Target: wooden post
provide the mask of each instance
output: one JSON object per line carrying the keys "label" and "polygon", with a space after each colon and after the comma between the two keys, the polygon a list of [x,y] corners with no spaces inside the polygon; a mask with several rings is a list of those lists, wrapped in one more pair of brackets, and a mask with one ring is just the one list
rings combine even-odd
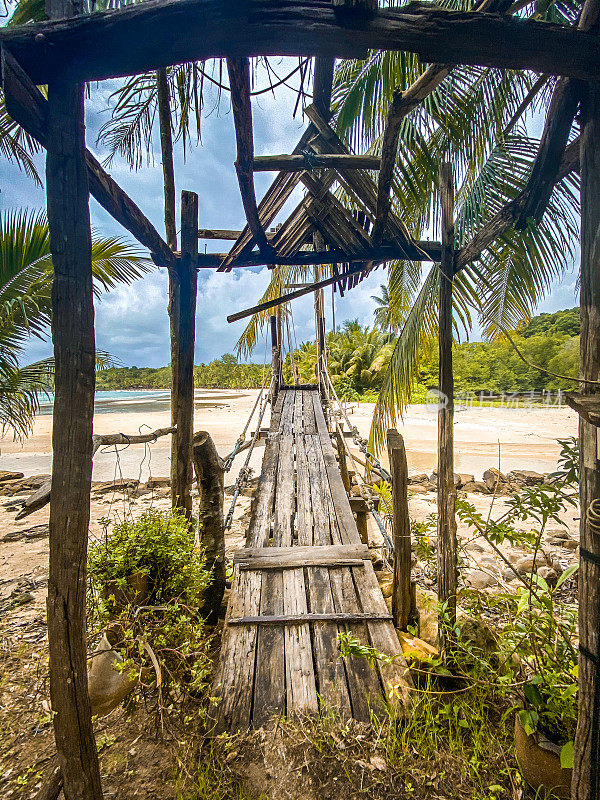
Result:
{"label": "wooden post", "polygon": [[[452,304],[454,265],[454,198],[453,177],[451,164],[443,163],[440,169],[440,197],[442,217],[442,257],[439,280],[439,390],[438,433],[438,549],[437,557],[438,575],[438,601],[446,605],[446,610],[451,626],[456,622],[457,566],[457,549],[455,507],[456,492],[454,484],[454,441],[453,426],[454,404],[454,389],[452,369]],[[444,644],[444,634],[440,625],[440,646]]]}
{"label": "wooden post", "polygon": [[345,444],[343,436],[336,426],[336,444],[338,455],[340,471],[345,491],[349,494],[351,490],[351,484],[348,469]]}
{"label": "wooden post", "polygon": [[274,383],[272,402],[274,406],[280,387],[281,377],[280,350],[280,344],[278,336],[278,323],[277,316],[273,315],[270,318],[270,324],[272,351],[272,374]]}
{"label": "wooden post", "polygon": [[405,631],[415,615],[415,610],[412,598],[414,594],[411,590],[411,537],[408,504],[408,467],[403,437],[394,429],[388,429],[387,434],[387,445],[392,483],[394,567],[392,602],[392,611],[395,627]]}
{"label": "wooden post", "polygon": [[202,431],[194,434],[193,445],[194,462],[199,496],[199,520],[201,543],[205,553],[207,565],[212,571],[212,581],[205,593],[202,615],[211,625],[217,622],[225,588],[226,579],[225,556],[225,535],[223,511],[224,495],[224,479],[223,464],[217,452],[214,442],[208,432]]}
{"label": "wooden post", "polygon": [[[581,555],[579,581],[579,633],[580,641],[578,705],[579,715],[575,746],[572,794],[573,800],[597,800],[600,796],[599,756],[600,742],[600,703],[598,697],[600,678],[600,568],[594,560],[600,559],[600,536],[591,526],[588,513],[591,502],[600,498],[600,473],[598,457],[598,429],[580,416],[580,500],[581,512],[580,531]],[[600,252],[598,248],[600,229],[600,87],[590,83],[587,87],[582,109],[583,124],[581,146],[581,258],[580,291],[581,329],[580,344],[580,377],[584,380],[597,382],[600,378]],[[587,393],[597,392],[597,387],[583,383],[580,391]]]}
{"label": "wooden post", "polygon": [[[52,332],[55,360],[55,395],[53,417],[53,463],[51,491],[47,612],[50,668],[50,694],[57,751],[67,800],[102,800],[102,791],[87,682],[86,603],[86,571],[92,464],[92,443],[95,379],[95,347],[88,181],[85,157],[84,87],[56,78],[48,85],[48,124],[46,174],[48,219],[54,275],[52,289]],[[75,9],[70,0],[47,0],[46,9],[50,19],[73,16]]]}
{"label": "wooden post", "polygon": [[193,477],[192,464],[193,452],[194,388],[194,361],[196,297],[197,291],[197,274],[194,263],[198,248],[198,197],[194,192],[183,191],[181,203],[181,230],[182,252],[176,274],[178,286],[176,306],[171,310],[177,329],[177,345],[175,397],[174,405],[175,411],[172,420],[177,429],[173,437],[171,472],[171,492],[172,508],[182,508],[187,517],[191,519],[192,509],[190,488]]}

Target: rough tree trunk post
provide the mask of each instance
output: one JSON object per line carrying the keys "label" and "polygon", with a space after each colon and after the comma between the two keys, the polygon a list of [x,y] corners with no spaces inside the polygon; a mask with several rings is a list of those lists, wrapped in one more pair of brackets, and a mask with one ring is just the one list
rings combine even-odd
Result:
{"label": "rough tree trunk post", "polygon": [[225,554],[225,535],[223,511],[224,493],[224,478],[223,465],[209,432],[202,431],[194,434],[194,462],[199,495],[199,517],[201,544],[204,549],[208,567],[212,570],[212,581],[205,594],[202,615],[211,624],[216,623],[224,594],[226,579]]}
{"label": "rough tree trunk post", "polygon": [[279,392],[281,375],[280,354],[280,343],[278,337],[278,330],[277,317],[273,314],[270,318],[270,325],[272,352],[272,370],[273,388],[272,405],[274,406]]}
{"label": "rough tree trunk post", "polygon": [[388,429],[387,434],[387,445],[392,483],[394,566],[392,601],[392,610],[395,628],[406,630],[414,615],[411,597],[411,540],[408,504],[408,468],[403,437],[394,429]]}
{"label": "rough tree trunk post", "polygon": [[194,359],[197,276],[195,262],[198,250],[198,197],[195,193],[183,191],[181,202],[181,230],[182,252],[177,271],[178,287],[178,304],[173,310],[177,323],[177,347],[176,370],[177,378],[175,398],[175,418],[173,422],[177,429],[173,438],[175,442],[175,455],[171,464],[171,499],[173,508],[181,508],[187,517],[191,519],[192,507],[190,487],[193,479],[193,431],[194,409],[194,377],[193,373]]}
{"label": "rough tree trunk post", "polygon": [[[600,797],[598,725],[600,721],[600,708],[596,696],[600,679],[600,664],[597,660],[600,649],[600,566],[592,560],[600,558],[600,535],[593,530],[588,520],[588,510],[591,502],[600,498],[600,473],[598,459],[598,429],[580,416],[580,490],[581,520],[580,525],[581,557],[579,581],[579,626],[580,642],[578,703],[579,707],[578,729],[576,734],[572,794],[573,800],[596,800]],[[581,147],[581,280],[580,299],[581,321],[580,356],[580,376],[583,380],[596,381],[600,380],[600,251],[598,247],[600,227],[600,88],[596,84],[588,84],[583,105],[583,129]],[[597,386],[581,384],[581,392],[597,393]]]}
{"label": "rough tree trunk post", "polygon": [[[87,172],[85,160],[84,87],[57,78],[48,85],[48,126],[46,172],[48,217],[54,274],[52,289],[52,332],[55,360],[55,394],[52,437],[53,453],[50,517],[50,549],[47,608],[50,668],[50,694],[57,751],[67,800],[102,800],[102,791],[87,682],[86,614],[86,568],[90,506],[95,369],[94,316],[91,259],[91,237]],[[70,0],[47,0],[46,8],[49,18],[71,17],[76,10]]]}
{"label": "rough tree trunk post", "polygon": [[[439,381],[438,442],[438,595],[439,603],[446,603],[446,613],[451,626],[456,620],[457,568],[457,551],[455,506],[456,492],[454,484],[454,439],[453,435],[454,391],[452,368],[452,299],[454,264],[454,227],[453,218],[454,194],[452,168],[450,163],[443,163],[440,169],[440,196],[442,219],[442,257],[439,280]],[[440,624],[440,646],[444,645],[445,636]]]}
{"label": "rough tree trunk post", "polygon": [[341,432],[336,427],[336,444],[338,455],[340,471],[344,488],[347,494],[349,494],[351,490],[351,484],[348,469],[347,458],[344,438]]}

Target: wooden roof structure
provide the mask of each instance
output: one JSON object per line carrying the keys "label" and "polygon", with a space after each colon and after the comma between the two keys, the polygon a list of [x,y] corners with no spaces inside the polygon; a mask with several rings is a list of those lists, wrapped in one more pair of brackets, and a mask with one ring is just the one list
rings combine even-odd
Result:
{"label": "wooden roof structure", "polygon": [[[170,308],[172,328],[174,441],[172,498],[188,513],[192,439],[194,327],[197,271],[208,267],[224,271],[247,266],[289,264],[332,264],[331,276],[230,318],[258,312],[333,283],[348,289],[376,266],[394,259],[430,260],[441,264],[440,331],[444,330],[444,385],[452,397],[451,356],[452,279],[512,226],[522,227],[543,215],[555,183],[582,166],[582,375],[586,391],[599,380],[600,292],[596,239],[600,221],[600,40],[597,35],[600,0],[585,0],[576,26],[567,26],[517,18],[510,13],[521,6],[519,0],[482,0],[474,11],[457,11],[418,1],[402,7],[377,7],[377,0],[151,0],[100,13],[82,14],[78,0],[45,0],[49,21],[0,29],[2,83],[8,113],[47,150],[48,215],[54,272],[53,333],[56,360],[48,613],[52,708],[66,796],[99,800],[102,795],[86,680],[85,613],[85,564],[89,518],[94,382],[94,328],[90,249],[89,193],[152,254],[154,262],[168,269],[172,282]],[[83,83],[160,69],[173,64],[212,58],[227,58],[237,146],[236,168],[247,224],[235,237],[229,253],[200,254],[197,195],[183,192],[181,252],[174,252],[135,202],[85,148]],[[536,159],[525,189],[458,250],[454,249],[451,171],[445,170],[441,193],[444,212],[442,243],[415,241],[392,207],[390,195],[401,121],[451,73],[454,64],[470,64],[505,69],[526,69],[557,78]],[[334,58],[364,58],[369,50],[409,51],[430,65],[406,92],[396,92],[390,106],[379,160],[351,152],[329,123]],[[582,510],[582,552],[596,553],[582,565],[581,644],[583,651],[579,700],[584,729],[576,748],[576,774],[590,787],[600,741],[600,633],[589,622],[598,619],[600,547],[586,516],[588,506],[600,493],[595,427],[582,418]],[[315,56],[313,105],[305,110],[310,122],[292,154],[255,158],[248,59],[258,55]],[[267,230],[299,184],[307,194],[273,235]],[[253,172],[268,169],[279,172],[263,198],[257,201]],[[445,415],[444,475],[452,484],[451,414]],[[586,106],[582,137],[569,142],[572,125],[583,99]],[[442,594],[452,591],[452,575],[441,575]],[[451,526],[452,509],[446,501],[446,525]],[[38,89],[47,84],[47,97]]]}

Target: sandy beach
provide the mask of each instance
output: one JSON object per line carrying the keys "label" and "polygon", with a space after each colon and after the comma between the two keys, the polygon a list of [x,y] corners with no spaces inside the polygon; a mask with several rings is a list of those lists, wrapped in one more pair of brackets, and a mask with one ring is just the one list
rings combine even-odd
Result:
{"label": "sandy beach", "polygon": [[[469,408],[458,407],[455,413],[455,439],[456,471],[473,473],[478,480],[486,468],[500,464],[503,472],[522,468],[546,473],[555,469],[559,446],[556,439],[577,435],[577,414],[567,407],[494,408],[473,406]],[[222,456],[230,452],[243,428],[257,395],[257,390],[203,390],[196,391],[195,430],[208,430]],[[118,448],[118,458],[114,448],[98,452],[94,460],[93,480],[110,480],[116,477],[139,478],[146,481],[149,476],[165,476],[169,475],[170,437],[164,437],[146,448],[142,445]],[[51,442],[52,416],[44,415],[36,418],[33,435],[23,442],[16,442],[7,436],[0,440],[0,469],[21,471],[27,476],[51,472],[52,457]],[[429,472],[436,467],[437,419],[434,408],[423,405],[409,406],[399,427],[405,439],[410,472]],[[111,413],[96,413],[94,420],[94,432],[131,434],[168,426],[171,420],[167,406],[160,410],[130,411]],[[350,404],[348,408],[352,421],[364,436],[368,436],[373,404]],[[251,466],[258,472],[263,452],[259,447],[252,455]],[[244,456],[237,459],[230,474],[233,481]],[[268,423],[268,409],[263,424]]]}

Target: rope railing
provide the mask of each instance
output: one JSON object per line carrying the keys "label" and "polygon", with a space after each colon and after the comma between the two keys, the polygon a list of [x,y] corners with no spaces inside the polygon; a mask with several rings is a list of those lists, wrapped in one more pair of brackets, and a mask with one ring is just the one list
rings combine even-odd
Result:
{"label": "rope railing", "polygon": [[[260,406],[255,432],[252,436],[245,461],[238,474],[234,487],[234,493],[230,507],[225,519],[225,530],[230,530],[233,520],[233,516],[238,498],[246,484],[252,473],[252,469],[249,464],[254,448],[260,436],[261,425],[267,405],[272,396],[275,383],[275,379],[273,377],[269,390]],[[258,401],[263,393],[264,385],[257,399]],[[248,421],[245,430],[247,430],[252,415]],[[253,408],[252,416],[255,413]],[[254,408],[257,406],[257,401]]]}

